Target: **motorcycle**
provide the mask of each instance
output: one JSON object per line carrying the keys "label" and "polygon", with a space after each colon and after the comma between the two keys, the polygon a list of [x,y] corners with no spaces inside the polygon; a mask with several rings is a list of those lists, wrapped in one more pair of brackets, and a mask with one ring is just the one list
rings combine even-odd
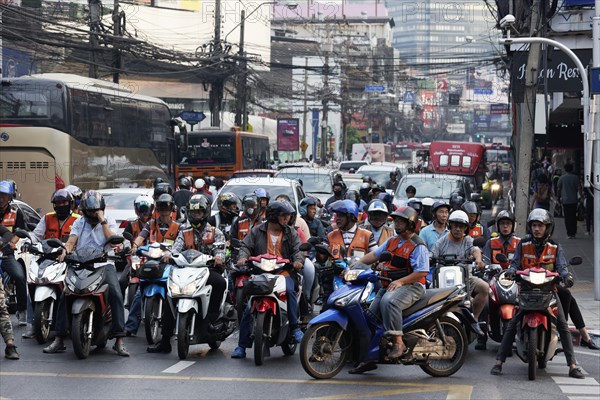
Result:
{"label": "motorcycle", "polygon": [[[537,368],[544,369],[549,361],[554,357],[558,345],[557,320],[558,301],[553,286],[561,281],[558,273],[550,271],[540,266],[518,271],[515,280],[519,286],[518,308],[521,313],[521,318],[517,324],[516,343],[516,352],[519,358],[528,364],[528,380],[536,380]],[[579,265],[582,261],[581,257],[576,256],[570,260],[569,265]],[[505,262],[506,257],[501,254],[495,257],[501,262]]]}
{"label": "motorcycle", "polygon": [[482,200],[482,207],[486,207],[491,209],[493,205],[496,205],[498,201],[502,196],[502,191],[503,189],[501,181],[500,182],[495,179],[489,179],[486,175],[485,181],[482,185]]}
{"label": "motorcycle", "polygon": [[[391,282],[390,278],[380,276],[378,271],[365,265],[355,264],[352,269],[346,271],[344,277],[346,284],[331,295],[328,301],[330,309],[312,319],[300,345],[300,357],[303,368],[312,377],[318,379],[328,379],[337,375],[351,356],[354,362],[366,360],[375,360],[379,363],[388,364],[419,365],[428,375],[445,377],[453,374],[461,368],[466,358],[468,345],[466,332],[460,322],[446,315],[464,307],[464,300],[467,295],[463,286],[456,286],[451,288],[427,290],[421,299],[403,312],[403,338],[407,351],[398,359],[389,359],[387,355],[393,347],[393,341],[384,335],[384,329],[377,317],[370,312],[367,301],[379,280]],[[378,261],[383,262],[391,260],[391,253],[385,251]]]}
{"label": "motorcycle", "polygon": [[[208,343],[211,349],[218,349],[223,341],[236,329],[235,307],[226,301],[229,292],[227,286],[220,307],[221,313],[216,328],[211,329],[207,320],[208,308],[212,287],[206,284],[209,276],[209,267],[213,262],[213,257],[202,253],[191,248],[173,256],[174,264],[168,279],[168,290],[170,306],[176,311],[176,331],[178,355],[181,360],[188,358],[189,346],[195,344]],[[227,276],[224,277],[228,285]]]}
{"label": "motorcycle", "polygon": [[[62,253],[62,243],[59,239],[53,238],[34,244],[26,243],[22,246],[22,250],[36,256],[31,260],[28,273],[28,287],[34,314],[32,328],[36,339],[39,344],[43,344],[47,342],[52,327],[55,321],[58,308],[58,302],[63,291],[67,268],[66,262],[59,262],[55,259]],[[15,233],[19,238],[32,240],[29,233],[18,228]]]}
{"label": "motorcycle", "polygon": [[512,280],[506,278],[506,271],[499,265],[488,265],[484,271],[484,279],[489,282],[490,290],[488,304],[488,336],[496,342],[501,343],[505,331],[508,324],[515,314],[518,294],[518,285]]}
{"label": "motorcycle", "polygon": [[[107,260],[120,261],[124,257],[123,253],[111,257],[103,250],[91,248],[85,248],[72,253],[66,256],[67,272],[65,280],[65,293],[66,309],[70,311],[69,316],[71,323],[71,336],[75,354],[80,360],[89,357],[91,346],[95,345],[98,350],[105,347],[108,339],[112,323],[112,313],[109,300],[109,289],[105,281]],[[120,236],[111,236],[104,245],[118,245],[124,242],[124,238]],[[58,246],[64,248],[63,242],[53,242]],[[124,253],[130,250],[125,248]]]}
{"label": "motorcycle", "polygon": [[[237,314],[238,324],[241,322],[242,315],[247,303],[247,299],[244,290],[244,284],[251,276],[251,269],[246,266],[238,266],[230,259],[230,275],[232,280],[233,288],[232,286],[231,301],[235,308]],[[241,245],[241,241],[232,237],[230,241],[232,247],[238,250]],[[236,257],[231,257],[237,259],[237,251],[236,253]]]}
{"label": "motorcycle", "polygon": [[[291,268],[289,260],[270,254],[263,255],[248,258],[249,267],[258,275],[253,275],[246,281],[245,291],[249,298],[250,310],[252,314],[254,323],[254,360],[256,365],[263,365],[265,356],[270,356],[270,347],[281,346],[284,355],[294,355],[297,345],[292,336],[289,324],[285,276],[277,273],[287,268]],[[299,290],[301,293],[301,284]]]}

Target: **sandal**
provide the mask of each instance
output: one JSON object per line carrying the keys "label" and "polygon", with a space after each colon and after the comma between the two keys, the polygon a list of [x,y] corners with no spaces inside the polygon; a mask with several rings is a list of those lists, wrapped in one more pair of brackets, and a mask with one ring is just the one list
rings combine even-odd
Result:
{"label": "sandal", "polygon": [[130,356],[129,352],[128,352],[123,344],[119,344],[115,343],[113,346],[113,348],[119,356],[128,357]]}

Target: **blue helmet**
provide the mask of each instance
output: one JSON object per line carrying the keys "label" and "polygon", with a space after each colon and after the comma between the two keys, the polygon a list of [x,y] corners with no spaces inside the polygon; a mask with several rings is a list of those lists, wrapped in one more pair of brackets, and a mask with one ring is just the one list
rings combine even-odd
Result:
{"label": "blue helmet", "polygon": [[358,218],[358,205],[352,200],[345,199],[343,200],[339,200],[332,203],[330,207],[331,212],[335,212],[340,213],[349,214],[353,216],[355,220]]}
{"label": "blue helmet", "polygon": [[0,181],[0,193],[10,195],[11,197],[14,196],[15,193],[13,184],[11,182],[4,180],[2,181]]}
{"label": "blue helmet", "polygon": [[257,197],[259,199],[263,198],[267,198],[267,200],[270,200],[270,196],[268,192],[263,188],[259,188],[255,190],[254,193]]}

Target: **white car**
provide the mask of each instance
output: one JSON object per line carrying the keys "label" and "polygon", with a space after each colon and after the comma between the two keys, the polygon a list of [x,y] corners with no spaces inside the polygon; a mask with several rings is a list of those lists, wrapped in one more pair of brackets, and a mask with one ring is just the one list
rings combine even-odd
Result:
{"label": "white car", "polygon": [[112,189],[101,189],[97,191],[104,197],[106,206],[105,213],[115,219],[118,227],[118,233],[121,234],[127,224],[127,221],[137,217],[134,209],[134,202],[137,197],[141,195],[148,195],[152,197],[153,193],[153,189],[145,188],[116,188]]}

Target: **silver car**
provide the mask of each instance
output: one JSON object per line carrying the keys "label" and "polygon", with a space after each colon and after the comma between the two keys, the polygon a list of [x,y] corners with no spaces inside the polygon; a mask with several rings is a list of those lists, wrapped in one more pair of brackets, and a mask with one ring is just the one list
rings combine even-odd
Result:
{"label": "silver car", "polygon": [[106,206],[105,213],[115,219],[118,227],[118,233],[121,234],[129,219],[137,218],[134,208],[134,202],[137,197],[141,195],[153,196],[153,189],[145,188],[116,188],[112,189],[101,189],[97,191],[101,193],[105,200]]}

